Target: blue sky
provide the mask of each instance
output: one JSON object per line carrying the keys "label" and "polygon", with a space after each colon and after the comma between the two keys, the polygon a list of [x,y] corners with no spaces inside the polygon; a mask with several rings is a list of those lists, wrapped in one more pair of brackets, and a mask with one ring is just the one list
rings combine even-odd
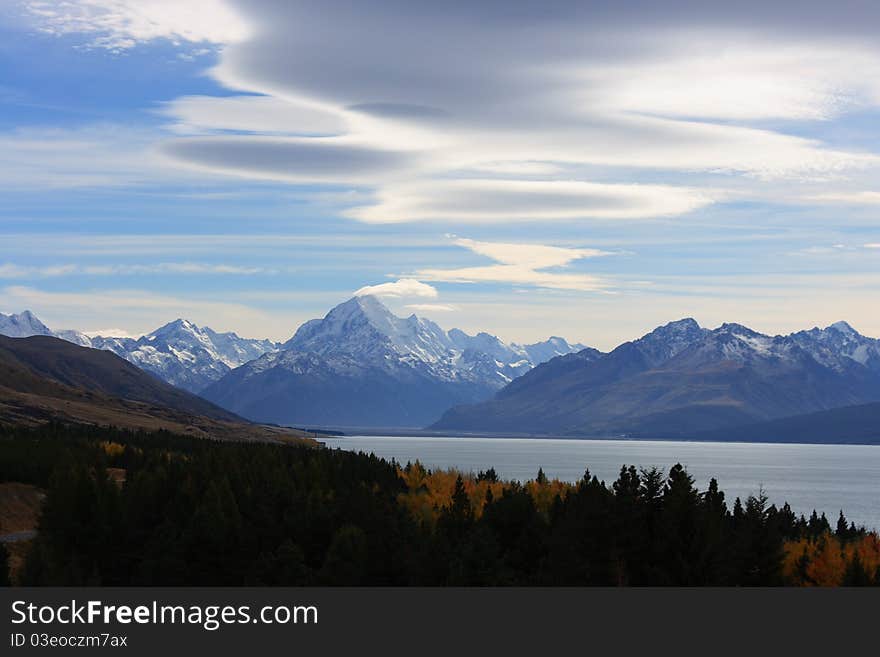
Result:
{"label": "blue sky", "polygon": [[530,341],[555,334],[605,349],[684,315],[710,326],[734,320],[771,334],[846,320],[866,334],[880,336],[877,290],[880,283],[880,73],[874,9],[799,5],[798,19],[755,6],[741,15],[680,2],[686,21],[645,11],[622,13],[611,4],[560,3],[551,14],[528,2],[481,5],[383,2],[366,4],[214,0],[73,0],[5,3],[0,14],[0,312],[31,309],[53,327],[138,334],[179,316],[246,336],[286,338],[302,323],[369,285],[397,312],[425,315],[448,327],[490,331],[508,340]]}

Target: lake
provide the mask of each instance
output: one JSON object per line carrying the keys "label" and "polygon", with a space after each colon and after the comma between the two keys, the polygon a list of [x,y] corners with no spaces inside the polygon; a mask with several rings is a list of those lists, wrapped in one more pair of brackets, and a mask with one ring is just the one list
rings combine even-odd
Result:
{"label": "lake", "polygon": [[796,513],[825,512],[833,527],[841,508],[848,519],[880,530],[880,446],[743,443],[708,443],[665,441],[537,439],[518,438],[352,436],[321,439],[330,447],[370,453],[403,463],[417,459],[430,468],[455,468],[474,472],[493,467],[503,479],[532,480],[541,466],[548,477],[569,481],[580,480],[586,468],[610,485],[617,477],[622,464],[668,469],[677,462],[682,463],[694,478],[699,489],[704,491],[711,476],[717,479],[731,506],[737,496],[744,499],[762,486],[772,501],[780,507],[786,500]]}

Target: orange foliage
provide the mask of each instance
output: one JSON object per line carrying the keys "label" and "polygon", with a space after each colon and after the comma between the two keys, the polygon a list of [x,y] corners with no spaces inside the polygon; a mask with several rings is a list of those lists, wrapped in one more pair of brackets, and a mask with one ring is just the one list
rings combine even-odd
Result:
{"label": "orange foliage", "polygon": [[115,442],[109,441],[105,441],[100,443],[100,448],[104,451],[106,455],[112,458],[123,454],[125,450],[125,446],[121,444]]}
{"label": "orange foliage", "polygon": [[[399,496],[399,501],[417,520],[433,525],[436,521],[439,512],[442,508],[450,505],[457,478],[461,477],[475,515],[478,519],[482,514],[485,504],[487,491],[491,490],[494,499],[500,498],[504,490],[512,485],[510,482],[480,480],[472,473],[463,473],[453,469],[441,469],[429,471],[417,461],[406,469],[400,468],[399,473],[409,489]],[[574,486],[555,479],[540,483],[534,480],[526,483],[525,487],[533,498],[539,512],[548,513],[556,494],[564,497]]]}
{"label": "orange foliage", "polygon": [[783,566],[783,571],[786,581],[791,584],[805,586],[839,586],[843,584],[847,568],[857,553],[865,571],[870,575],[874,574],[880,566],[880,538],[875,532],[858,539],[843,543],[830,532],[814,541],[807,539],[786,542]]}

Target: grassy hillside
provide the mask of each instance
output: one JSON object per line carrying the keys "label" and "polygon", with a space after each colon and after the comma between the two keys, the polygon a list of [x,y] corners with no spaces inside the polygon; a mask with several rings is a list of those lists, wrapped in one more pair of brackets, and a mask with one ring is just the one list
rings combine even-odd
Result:
{"label": "grassy hillside", "polygon": [[52,337],[8,338],[0,336],[0,423],[38,425],[51,420],[146,430],[166,430],[195,437],[234,440],[298,441],[306,438],[306,432],[251,424],[205,400],[163,382],[109,352],[80,347]]}

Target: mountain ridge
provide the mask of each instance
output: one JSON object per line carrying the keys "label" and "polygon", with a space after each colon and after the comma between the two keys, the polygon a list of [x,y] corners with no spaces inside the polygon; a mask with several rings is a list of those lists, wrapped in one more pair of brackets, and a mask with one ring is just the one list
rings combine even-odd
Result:
{"label": "mountain ridge", "polygon": [[81,346],[110,351],[171,384],[195,394],[233,369],[269,351],[276,350],[279,344],[269,340],[242,338],[232,332],[220,333],[181,318],[174,320],[139,338],[103,336],[90,336],[75,330],[52,331],[28,309],[17,315],[0,315],[0,334],[12,337],[27,337],[33,335],[44,335],[57,337]]}
{"label": "mountain ridge", "polygon": [[[458,329],[446,331],[432,321],[418,316],[397,317],[374,296],[356,296],[332,308],[323,318],[306,321],[277,352],[270,353],[241,366],[204,390],[204,396],[251,419],[283,423],[303,423],[342,426],[398,426],[418,428],[436,419],[451,405],[484,399],[534,365],[523,347],[509,345],[484,332],[473,337]],[[555,350],[573,349],[566,341],[559,339],[531,346]]]}
{"label": "mountain ridge", "polygon": [[702,328],[691,318],[671,322],[590,361],[580,362],[568,357],[540,365],[499,392],[492,400],[476,405],[450,409],[431,429],[494,432],[514,430],[556,434],[649,436],[661,434],[685,436],[692,433],[880,400],[880,341],[862,336],[842,321],[823,329],[813,329],[782,336],[766,336],[740,324],[726,323],[712,330]]}
{"label": "mountain ridge", "polygon": [[16,338],[0,336],[0,424],[39,425],[48,422],[72,423],[150,431],[165,430],[184,435],[221,440],[276,442],[316,445],[315,441],[302,431],[255,425],[197,396],[166,383],[110,352],[75,345],[54,336],[35,336]]}

